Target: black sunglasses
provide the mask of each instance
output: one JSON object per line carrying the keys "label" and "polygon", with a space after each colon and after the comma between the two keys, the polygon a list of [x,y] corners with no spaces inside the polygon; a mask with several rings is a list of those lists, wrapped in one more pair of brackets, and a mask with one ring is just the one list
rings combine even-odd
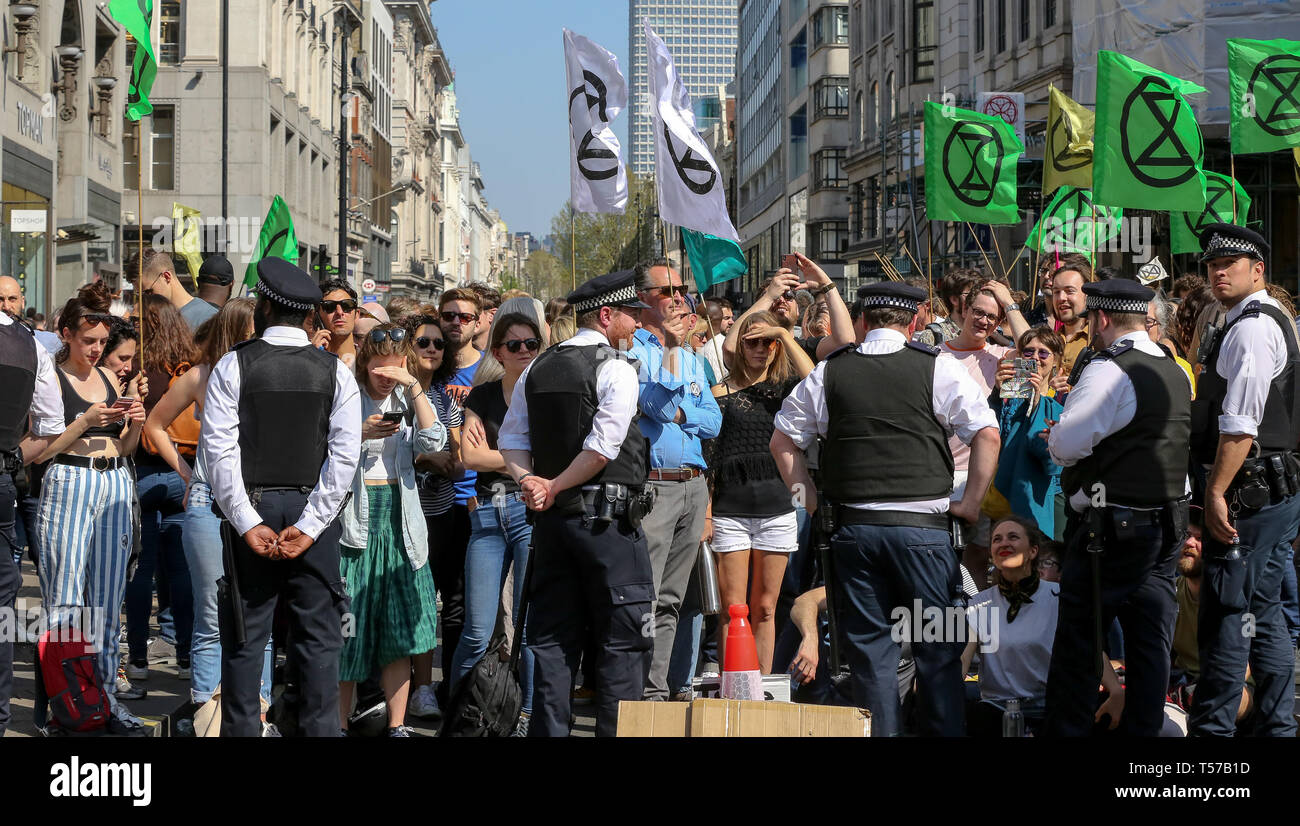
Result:
{"label": "black sunglasses", "polygon": [[371,341],[377,344],[383,342],[386,338],[395,343],[399,343],[405,340],[407,336],[406,330],[402,328],[382,329],[377,328],[370,331],[368,335]]}
{"label": "black sunglasses", "polygon": [[689,289],[684,285],[678,285],[648,288],[641,292],[656,294],[662,298],[669,298],[675,293],[679,296],[685,296]]}
{"label": "black sunglasses", "polygon": [[422,336],[415,339],[416,346],[421,349],[428,348],[431,344],[436,350],[440,351],[444,349],[445,341],[440,338],[436,339]]}
{"label": "black sunglasses", "polygon": [[336,309],[340,307],[346,312],[352,312],[356,310],[358,306],[357,301],[350,299],[345,300],[338,300],[322,301],[320,306],[326,314],[332,314]]}
{"label": "black sunglasses", "polygon": [[463,325],[467,325],[479,318],[477,314],[463,313],[458,313],[449,311],[441,312],[441,317],[442,321],[450,324],[458,319]]}
{"label": "black sunglasses", "polygon": [[81,316],[84,321],[88,322],[89,326],[94,326],[98,324],[104,324],[111,327],[117,317],[110,314],[92,313],[88,313]]}
{"label": "black sunglasses", "polygon": [[535,352],[541,347],[541,341],[537,338],[528,338],[526,339],[515,339],[507,340],[502,343],[510,353],[518,353],[521,347],[525,347],[530,352]]}

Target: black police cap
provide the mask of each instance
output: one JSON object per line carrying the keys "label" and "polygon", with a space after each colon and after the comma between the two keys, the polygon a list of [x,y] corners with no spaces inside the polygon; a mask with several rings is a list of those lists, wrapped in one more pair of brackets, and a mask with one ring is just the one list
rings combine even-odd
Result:
{"label": "black police cap", "polygon": [[1257,260],[1265,261],[1271,247],[1262,235],[1245,227],[1226,223],[1216,223],[1207,226],[1201,233],[1200,239],[1203,250],[1200,261],[1205,262],[1218,257],[1226,257],[1242,255],[1248,255]]}
{"label": "black police cap", "polygon": [[567,296],[567,302],[575,312],[580,314],[607,306],[612,307],[619,306],[640,309],[645,309],[649,307],[637,298],[635,282],[635,274],[633,270],[623,270],[595,277],[585,282]]}
{"label": "black police cap", "polygon": [[1082,289],[1086,297],[1086,310],[1099,310],[1117,313],[1145,313],[1151,300],[1155,297],[1155,291],[1137,282],[1123,278],[1114,278],[1108,280],[1084,284]]}
{"label": "black police cap", "polygon": [[920,304],[928,300],[927,291],[901,282],[886,281],[859,287],[858,297],[862,302],[863,310],[881,307],[905,310],[909,312],[916,313]]}
{"label": "black police cap", "polygon": [[257,265],[259,280],[255,288],[258,294],[278,305],[294,310],[312,310],[320,301],[320,290],[315,280],[300,268],[280,258],[268,256],[260,260]]}
{"label": "black police cap", "polygon": [[204,260],[197,275],[200,282],[224,286],[232,284],[234,279],[233,267],[225,256],[217,254],[210,256]]}

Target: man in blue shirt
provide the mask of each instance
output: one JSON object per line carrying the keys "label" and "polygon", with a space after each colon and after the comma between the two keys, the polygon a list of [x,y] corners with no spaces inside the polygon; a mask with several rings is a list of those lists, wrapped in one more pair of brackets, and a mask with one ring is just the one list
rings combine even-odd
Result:
{"label": "man in blue shirt", "polygon": [[636,266],[637,295],[649,308],[641,311],[641,328],[637,331],[630,355],[639,362],[639,425],[650,446],[649,485],[656,489],[655,506],[642,522],[650,554],[656,595],[654,652],[644,698],[663,701],[669,698],[668,671],[680,610],[703,537],[708,499],[701,440],[718,436],[722,417],[699,358],[684,347],[689,330],[684,326],[686,289],[680,275],[661,259]]}

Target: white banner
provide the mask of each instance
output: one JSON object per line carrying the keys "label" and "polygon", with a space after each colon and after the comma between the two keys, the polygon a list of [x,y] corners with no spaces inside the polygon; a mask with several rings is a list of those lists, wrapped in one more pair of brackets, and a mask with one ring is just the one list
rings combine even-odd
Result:
{"label": "white banner", "polygon": [[571,131],[571,200],[575,211],[623,214],[628,196],[626,169],[620,154],[620,144],[609,124],[627,104],[627,88],[615,55],[587,38],[564,29],[563,33],[566,65],[568,106]]}
{"label": "white banner", "polygon": [[646,21],[645,28],[649,60],[649,83],[656,144],[656,181],[660,218],[667,223],[739,242],[739,237],[727,214],[724,188],[718,166],[697,132],[689,93],[678,77],[671,55]]}

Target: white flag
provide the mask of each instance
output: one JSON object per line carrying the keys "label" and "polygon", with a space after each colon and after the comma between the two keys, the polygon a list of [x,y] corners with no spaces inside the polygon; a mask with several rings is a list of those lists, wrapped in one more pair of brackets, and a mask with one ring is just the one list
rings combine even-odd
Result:
{"label": "white flag", "polygon": [[727,214],[724,189],[718,166],[697,131],[689,94],[678,76],[671,55],[646,21],[645,28],[649,59],[649,85],[656,145],[656,186],[661,220],[671,224],[738,242],[739,237]]}
{"label": "white flag", "polygon": [[566,65],[568,106],[571,131],[571,201],[574,209],[582,212],[623,213],[629,196],[626,170],[620,155],[620,144],[609,124],[627,104],[627,89],[615,55],[587,38],[563,29]]}
{"label": "white flag", "polygon": [[1138,281],[1144,285],[1150,285],[1161,281],[1168,277],[1168,275],[1157,257],[1150,262],[1138,269],[1137,275]]}

